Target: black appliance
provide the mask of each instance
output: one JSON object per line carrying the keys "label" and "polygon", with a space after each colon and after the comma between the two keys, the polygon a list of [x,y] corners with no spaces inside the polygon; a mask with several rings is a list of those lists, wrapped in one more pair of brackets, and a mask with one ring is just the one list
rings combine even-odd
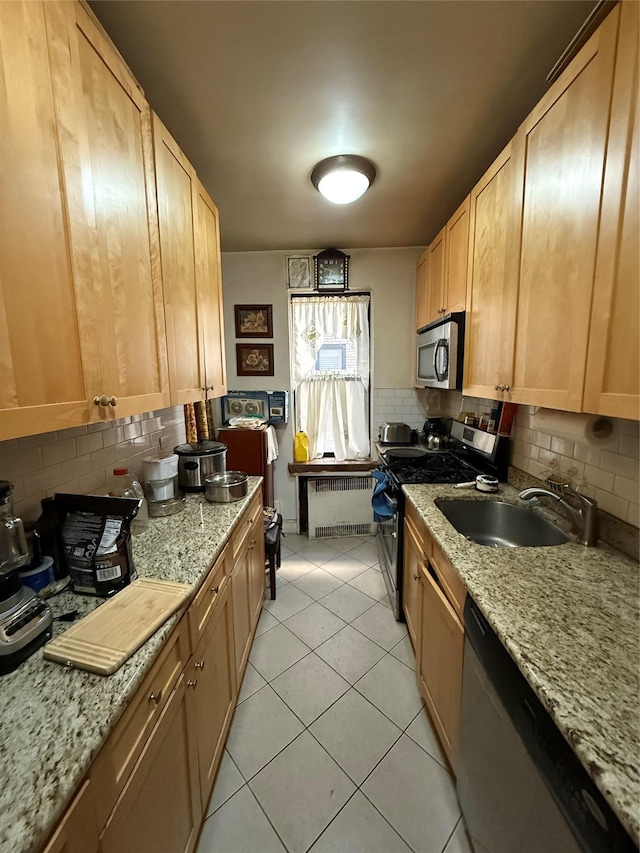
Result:
{"label": "black appliance", "polygon": [[459,760],[457,770],[457,789],[468,832],[476,850],[489,850],[493,853],[540,853],[633,853],[637,848],[594,783],[472,598],[467,595],[465,607],[465,640]]}
{"label": "black appliance", "polygon": [[508,465],[508,439],[453,421],[448,449],[435,451],[421,449],[411,456],[398,456],[393,453],[381,453],[378,468],[387,475],[385,493],[393,513],[392,518],[378,523],[377,541],[383,575],[397,621],[404,621],[402,602],[403,582],[403,544],[405,501],[401,486],[417,484],[453,484],[473,481],[478,474],[486,474],[496,477],[501,481],[506,481]]}

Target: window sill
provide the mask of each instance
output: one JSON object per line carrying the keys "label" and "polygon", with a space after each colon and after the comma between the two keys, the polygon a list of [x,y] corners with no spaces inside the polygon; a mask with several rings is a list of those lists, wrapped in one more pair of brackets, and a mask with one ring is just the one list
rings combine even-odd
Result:
{"label": "window sill", "polygon": [[290,475],[299,476],[306,476],[323,473],[348,472],[358,472],[374,470],[377,466],[377,461],[370,458],[358,460],[348,460],[340,461],[330,457],[316,459],[305,462],[288,464],[288,470]]}

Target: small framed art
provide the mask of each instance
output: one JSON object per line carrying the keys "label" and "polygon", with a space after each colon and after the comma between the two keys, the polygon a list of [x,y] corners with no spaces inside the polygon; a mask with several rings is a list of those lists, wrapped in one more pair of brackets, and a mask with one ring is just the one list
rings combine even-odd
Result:
{"label": "small framed art", "polygon": [[273,344],[260,344],[250,343],[248,344],[236,344],[236,350],[237,372],[238,376],[274,376],[274,348]]}
{"label": "small framed art", "polygon": [[273,338],[272,305],[234,305],[235,317],[235,332],[237,338]]}
{"label": "small framed art", "polygon": [[312,289],[311,270],[311,260],[310,256],[286,256],[287,270],[287,285],[289,289]]}

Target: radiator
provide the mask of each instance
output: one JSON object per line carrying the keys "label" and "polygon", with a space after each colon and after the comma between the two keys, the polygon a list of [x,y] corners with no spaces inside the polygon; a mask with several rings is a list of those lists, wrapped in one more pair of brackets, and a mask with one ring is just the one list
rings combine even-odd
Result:
{"label": "radiator", "polygon": [[376,532],[377,525],[373,522],[371,499],[375,481],[369,474],[364,476],[342,476],[310,478],[308,482],[307,494],[308,500],[308,537],[312,539],[362,535],[368,535]]}

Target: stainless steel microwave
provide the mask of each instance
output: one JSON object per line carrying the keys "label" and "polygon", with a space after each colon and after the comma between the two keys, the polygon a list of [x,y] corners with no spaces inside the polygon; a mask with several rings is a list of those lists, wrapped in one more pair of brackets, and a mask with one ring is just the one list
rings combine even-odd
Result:
{"label": "stainless steel microwave", "polygon": [[445,316],[419,329],[417,337],[416,379],[418,385],[441,389],[462,389],[462,383],[465,316],[464,312],[456,312]]}

